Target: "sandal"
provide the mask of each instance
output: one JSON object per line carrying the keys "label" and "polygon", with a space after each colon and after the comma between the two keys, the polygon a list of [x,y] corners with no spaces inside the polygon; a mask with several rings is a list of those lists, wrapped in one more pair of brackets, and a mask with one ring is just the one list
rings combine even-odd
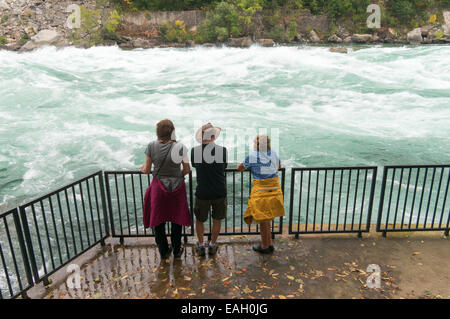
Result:
{"label": "sandal", "polygon": [[253,250],[263,254],[268,254],[273,252],[274,251],[274,247],[273,246],[269,246],[268,248],[263,249],[261,246],[261,244],[254,244],[252,248]]}

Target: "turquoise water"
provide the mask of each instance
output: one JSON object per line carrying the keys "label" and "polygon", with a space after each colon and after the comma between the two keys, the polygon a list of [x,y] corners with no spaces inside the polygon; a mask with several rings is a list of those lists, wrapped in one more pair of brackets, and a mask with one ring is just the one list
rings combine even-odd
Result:
{"label": "turquoise water", "polygon": [[[228,147],[232,167],[238,164],[249,151],[251,140],[258,131],[269,133],[285,167],[375,165],[379,167],[388,164],[450,164],[450,46],[369,47],[343,54],[330,53],[326,47],[287,47],[265,48],[255,46],[248,49],[220,48],[163,49],[123,51],[115,47],[99,47],[86,50],[71,48],[60,50],[49,48],[21,54],[0,50],[0,212],[98,170],[137,170],[143,162],[146,144],[155,138],[155,125],[160,119],[169,118],[175,122],[178,139],[190,147],[196,144],[193,136],[199,126],[209,121],[223,128],[223,133],[217,142]],[[331,197],[338,200],[330,191],[332,176],[328,175],[327,194],[310,195],[310,207],[330,206]],[[349,203],[341,203],[350,212],[356,206],[356,213],[348,218],[361,218],[361,210],[351,196]],[[395,187],[403,191],[400,202],[406,201],[405,194],[414,190],[396,179]],[[236,198],[236,210],[245,209],[249,188],[245,186],[243,199]],[[7,288],[4,270],[0,268],[0,289],[4,292]],[[330,224],[349,223],[345,218],[333,216]],[[298,223],[313,222],[315,217],[300,215]],[[346,183],[354,184],[355,176],[344,175],[344,197]],[[5,227],[0,223],[0,240],[6,244]],[[137,222],[131,221],[130,229],[142,228],[140,216]],[[407,221],[417,214],[417,206],[405,215]],[[324,181],[312,174],[312,187]],[[299,213],[298,193],[294,203],[294,215]],[[440,175],[448,176],[448,170],[436,172],[436,184]],[[380,188],[378,183],[374,202],[376,211]],[[437,204],[440,212],[444,199],[442,195]],[[6,250],[7,263],[12,267],[11,257]],[[447,211],[443,216],[444,223],[450,217]],[[288,172],[286,186],[288,192],[290,177]],[[309,190],[303,185],[303,197]],[[238,175],[237,192],[241,191]],[[296,190],[300,188],[297,173]],[[419,182],[426,176],[421,172]],[[138,213],[143,214],[138,202]],[[428,179],[434,177],[429,170]],[[40,260],[39,273],[43,271]],[[8,222],[13,225],[11,215]]]}
{"label": "turquoise water", "polygon": [[314,166],[450,163],[450,46],[370,47],[344,54],[330,53],[326,47],[289,47],[263,48],[255,46],[248,49],[222,48],[163,49],[123,51],[115,47],[102,47],[87,49],[70,48],[59,50],[48,48],[29,53],[0,52],[0,211],[100,169],[138,169],[143,162],[145,145],[155,137],[155,124],[164,117],[173,120],[177,129],[177,137],[188,146],[196,145],[193,136],[198,126],[208,121],[223,128],[224,132],[218,142],[229,148],[233,162],[241,161],[248,151],[249,139],[260,129],[266,129],[273,139],[285,167]]}

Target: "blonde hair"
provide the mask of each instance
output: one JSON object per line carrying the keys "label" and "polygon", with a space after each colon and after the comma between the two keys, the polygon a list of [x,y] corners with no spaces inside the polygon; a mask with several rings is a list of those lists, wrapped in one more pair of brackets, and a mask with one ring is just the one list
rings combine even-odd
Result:
{"label": "blonde hair", "polygon": [[262,134],[255,137],[254,141],[256,149],[256,151],[261,151],[266,152],[271,150],[271,144],[270,137],[266,135]]}

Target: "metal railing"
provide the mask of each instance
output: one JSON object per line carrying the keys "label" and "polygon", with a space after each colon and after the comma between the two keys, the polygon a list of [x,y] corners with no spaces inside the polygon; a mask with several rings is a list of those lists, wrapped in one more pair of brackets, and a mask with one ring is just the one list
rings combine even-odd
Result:
{"label": "metal railing", "polygon": [[[119,238],[122,244],[127,237],[154,237],[153,229],[148,230],[144,228],[142,223],[143,215],[144,195],[153,178],[151,174],[144,174],[138,171],[105,171],[105,181],[111,227],[112,236]],[[222,229],[220,235],[247,235],[259,233],[259,225],[254,225],[249,226],[245,224],[243,219],[249,195],[251,191],[252,183],[251,173],[248,171],[240,172],[236,169],[226,169],[225,174],[227,182],[228,211],[227,216],[222,223]],[[196,185],[196,179],[192,177],[192,173],[190,173],[187,180],[188,200],[189,206],[194,222],[195,218],[193,213],[194,209],[194,192]],[[278,222],[273,221],[272,224],[273,235],[282,233],[282,217],[279,217]],[[194,225],[191,227],[183,227],[183,236],[187,242],[187,237],[194,236]],[[280,171],[281,177],[280,181],[283,191],[285,183],[285,170],[283,167]],[[211,229],[212,225],[211,216],[206,223],[206,229]],[[205,235],[211,237],[211,232],[206,231]],[[166,232],[170,233],[169,225],[167,225]],[[231,187],[228,182],[231,180]]]}
{"label": "metal railing", "polygon": [[[123,243],[125,238],[130,237],[154,237],[153,229],[146,230],[143,225],[143,217],[144,197],[146,190],[153,180],[152,174],[144,174],[139,171],[106,171],[104,174],[109,213],[109,217],[111,225],[111,237],[120,238],[120,242]],[[190,173],[188,181],[186,186],[189,194],[188,199],[190,203],[190,212],[193,212],[192,199],[192,176]],[[183,235],[186,243],[188,236],[194,235],[192,227],[183,227]],[[167,232],[170,233],[170,228],[167,223]]]}
{"label": "metal railing", "polygon": [[20,216],[35,284],[43,281],[47,285],[49,276],[68,263],[99,243],[104,245],[104,241],[109,235],[102,172],[99,171],[41,197],[20,206]]}
{"label": "metal railing", "polygon": [[444,230],[446,235],[449,236],[450,208],[450,196],[449,192],[450,172],[450,165],[411,165],[407,166],[385,166],[383,176],[377,224],[377,231],[382,232],[385,237],[387,232],[406,231],[431,231]]}
{"label": "metal railing", "polygon": [[[299,234],[318,233],[357,233],[360,238],[362,233],[370,231],[370,225],[377,172],[377,167],[318,167],[314,168],[292,168],[291,175],[289,218],[289,234],[295,234],[297,239]],[[296,171],[299,175],[299,181],[296,180]],[[295,190],[298,184],[298,191]],[[295,217],[294,210],[297,213]]]}
{"label": "metal railing", "polygon": [[15,298],[21,295],[24,297],[26,296],[26,291],[31,288],[33,283],[30,266],[20,223],[18,210],[16,208],[0,215],[0,299],[9,298]]}
{"label": "metal railing", "polygon": [[[26,293],[34,285],[42,281],[47,286],[49,276],[99,243],[104,244],[105,239],[111,235],[120,238],[121,242],[127,237],[153,237],[152,231],[144,229],[142,223],[142,210],[146,188],[150,185],[152,177],[139,172],[99,171],[0,215],[0,299],[7,298],[26,297]],[[377,167],[318,167],[314,168],[293,168],[291,172],[289,207],[289,233],[295,235],[311,233],[356,233],[360,236],[370,230],[372,207],[374,202]],[[377,231],[385,234],[390,231],[429,231],[444,230],[448,237],[450,218],[450,165],[418,165],[414,166],[386,166],[384,169],[377,220]],[[221,235],[259,234],[258,225],[245,225],[243,218],[252,186],[252,179],[249,171],[241,172],[234,169],[226,169],[228,199],[228,213],[222,224]],[[193,213],[195,180],[190,173],[187,185],[190,212]],[[272,222],[273,235],[283,233],[283,217]],[[281,186],[285,194],[285,168],[279,170]],[[194,226],[184,229],[185,240],[194,234]],[[206,224],[211,230],[211,218]]]}

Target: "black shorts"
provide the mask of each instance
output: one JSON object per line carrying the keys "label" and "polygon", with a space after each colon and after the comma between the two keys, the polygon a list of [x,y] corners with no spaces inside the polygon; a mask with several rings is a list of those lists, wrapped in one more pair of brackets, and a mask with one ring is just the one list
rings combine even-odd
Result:
{"label": "black shorts", "polygon": [[210,207],[212,208],[212,218],[216,220],[221,220],[226,217],[227,207],[227,197],[222,198],[214,200],[205,200],[199,199],[196,195],[195,200],[194,212],[196,219],[201,222],[205,222],[208,218]]}

